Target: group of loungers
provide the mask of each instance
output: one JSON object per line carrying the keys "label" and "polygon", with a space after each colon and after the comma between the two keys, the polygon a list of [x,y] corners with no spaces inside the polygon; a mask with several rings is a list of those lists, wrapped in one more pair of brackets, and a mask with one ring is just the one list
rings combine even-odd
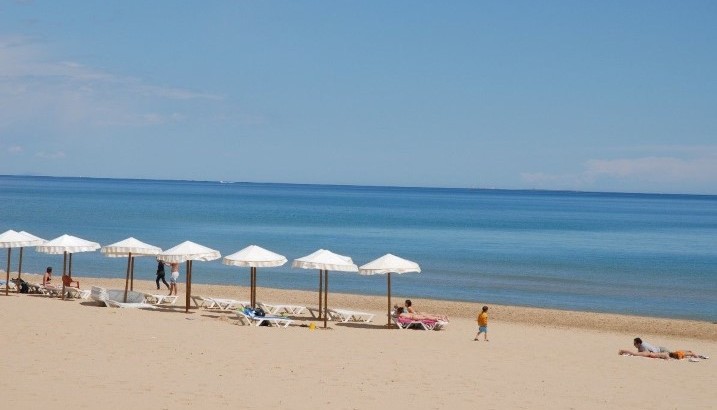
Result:
{"label": "group of loungers", "polygon": [[[265,325],[285,328],[292,324],[295,320],[288,316],[295,317],[307,312],[314,318],[319,318],[321,311],[317,308],[298,305],[286,304],[258,303],[258,307],[263,311],[263,315],[251,308],[250,302],[231,299],[199,296],[191,296],[192,301],[197,308],[211,310],[236,312],[238,320],[248,325],[253,324],[257,326]],[[125,290],[110,290],[100,287],[93,286],[90,290],[83,290],[72,287],[65,287],[65,296],[70,298],[91,299],[109,307],[126,308],[145,308],[152,309],[158,306],[173,306],[179,297],[162,294],[149,294],[133,291],[127,291],[125,296]],[[329,320],[344,323],[354,322],[361,323],[370,323],[376,315],[370,313],[345,309],[332,308],[327,310]],[[439,320],[416,320],[393,314],[392,319],[398,328],[403,329],[413,328],[427,330],[439,330],[447,326],[447,321]],[[53,285],[29,284],[30,291],[41,294],[55,297],[62,296],[62,288]],[[14,288],[15,284],[10,281],[10,287]]]}

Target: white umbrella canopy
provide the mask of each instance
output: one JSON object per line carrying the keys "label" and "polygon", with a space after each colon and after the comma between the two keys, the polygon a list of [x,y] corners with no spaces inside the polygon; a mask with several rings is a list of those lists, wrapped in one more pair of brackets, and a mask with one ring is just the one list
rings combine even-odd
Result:
{"label": "white umbrella canopy", "polygon": [[389,253],[375,260],[363,265],[359,269],[359,273],[363,275],[368,275],[394,273],[403,274],[401,273],[415,272],[420,273],[421,271],[420,266],[416,263],[402,258]]}
{"label": "white umbrella canopy", "polygon": [[[63,263],[63,277],[68,270],[67,255],[69,253],[69,275],[71,278],[72,268],[72,253],[87,252],[95,251],[101,247],[98,243],[90,241],[70,235],[66,234],[46,242],[44,244],[37,246],[36,250],[40,252],[51,254],[64,254]],[[62,298],[64,299],[65,295],[65,281],[63,280]]]}
{"label": "white umbrella canopy", "polygon": [[340,255],[324,249],[320,249],[311,254],[294,260],[292,265],[294,268],[313,269],[340,271],[354,272],[358,271],[358,267],[353,262],[351,258],[346,256]]}
{"label": "white umbrella canopy", "polygon": [[179,263],[196,260],[201,261],[209,261],[219,259],[222,255],[217,251],[190,241],[186,241],[178,245],[162,252],[157,255],[157,259],[166,262],[175,263]]}
{"label": "white umbrella canopy", "polygon": [[363,275],[387,274],[387,294],[388,298],[387,325],[390,326],[391,322],[390,314],[391,310],[391,288],[390,273],[396,273],[400,274],[404,273],[413,272],[420,273],[421,271],[420,266],[416,263],[399,257],[389,253],[375,260],[363,265],[359,269],[359,273]]}
{"label": "white umbrella canopy", "polygon": [[162,252],[161,248],[143,242],[133,237],[130,237],[126,239],[101,248],[101,251],[105,256],[114,258],[121,257],[128,257],[126,280],[125,287],[124,300],[126,303],[128,291],[133,289],[134,258],[137,256],[155,256]]}
{"label": "white umbrella canopy", "polygon": [[[328,270],[351,272],[357,272],[358,268],[353,262],[351,258],[346,256],[340,255],[324,249],[320,249],[311,254],[294,260],[292,264],[293,268],[314,269],[319,269],[319,312],[321,312],[323,304],[324,327],[327,327],[328,307],[327,309],[328,297]],[[322,299],[322,280],[323,280],[323,302]],[[322,271],[324,274],[324,280],[322,277]]]}
{"label": "white umbrella canopy", "polygon": [[10,268],[11,264],[11,248],[22,248],[26,246],[32,246],[35,241],[26,235],[13,230],[8,230],[0,234],[0,248],[7,248],[7,262],[6,277],[5,292],[7,296],[9,292]]}
{"label": "white umbrella canopy", "polygon": [[35,246],[39,244],[34,238],[41,239],[36,237],[30,237],[27,233],[19,232],[12,230],[8,230],[0,234],[0,248],[16,248],[30,246]]}
{"label": "white umbrella canopy", "polygon": [[237,252],[223,258],[223,263],[226,265],[246,267],[276,267],[284,264],[288,261],[284,256],[255,245],[250,245]]}
{"label": "white umbrella canopy", "polygon": [[277,267],[285,264],[288,260],[284,256],[255,245],[251,245],[239,251],[223,258],[223,264],[233,266],[250,267],[250,303],[253,308],[256,304],[256,267]]}
{"label": "white umbrella canopy", "polygon": [[51,254],[57,254],[72,253],[96,251],[101,247],[98,243],[90,241],[70,235],[65,234],[37,246],[36,251]]}
{"label": "white umbrella canopy", "polygon": [[36,246],[44,244],[44,243],[48,241],[44,239],[36,236],[28,232],[24,231],[20,231],[20,234],[24,235],[29,238],[30,242],[32,242],[31,244],[26,246]]}
{"label": "white umbrella canopy", "polygon": [[162,252],[162,249],[156,246],[145,243],[132,237],[127,238],[127,239],[102,247],[101,252],[108,257],[126,257],[130,255],[135,256],[155,256]]}
{"label": "white umbrella canopy", "polygon": [[188,313],[190,304],[191,288],[192,263],[194,260],[203,261],[209,261],[219,259],[222,255],[217,251],[190,241],[186,241],[174,247],[162,252],[157,255],[157,259],[161,261],[173,263],[179,263],[186,262],[186,272],[187,270],[186,282],[185,313]]}

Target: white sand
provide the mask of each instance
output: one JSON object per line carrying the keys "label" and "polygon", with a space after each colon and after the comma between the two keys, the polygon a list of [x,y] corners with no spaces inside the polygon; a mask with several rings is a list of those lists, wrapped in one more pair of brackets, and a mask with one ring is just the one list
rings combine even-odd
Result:
{"label": "white sand", "polygon": [[[368,409],[382,407],[422,409],[491,408],[713,408],[717,402],[717,357],[697,363],[617,356],[618,348],[630,348],[634,336],[676,349],[685,348],[714,356],[717,350],[713,324],[705,323],[504,307],[495,307],[491,312],[489,342],[474,342],[476,305],[463,303],[464,316],[449,313],[457,302],[415,301],[419,310],[442,309],[452,315],[446,331],[386,330],[383,298],[330,294],[329,305],[370,310],[378,315],[372,325],[330,323],[330,330],[293,326],[287,329],[239,326],[233,313],[194,310],[185,315],[183,307],[156,311],[99,307],[90,301],[62,301],[55,298],[13,294],[0,297],[0,315],[3,325],[0,341],[5,353],[0,360],[0,388],[5,408],[120,408],[163,409],[186,408],[217,408]],[[315,293],[259,288],[259,300],[314,303]],[[194,293],[247,299],[246,288],[193,285]],[[612,330],[640,320],[654,326],[670,323],[671,335],[640,333]],[[94,283],[119,289],[125,281],[79,278],[85,289]],[[153,283],[136,281],[135,290],[152,292]],[[673,334],[679,327],[695,334],[682,337]],[[558,328],[537,319],[555,317]],[[533,324],[525,323],[530,312],[534,312]],[[582,316],[578,327],[568,324]],[[310,324],[307,316],[297,323]],[[596,323],[591,330],[584,323]]]}

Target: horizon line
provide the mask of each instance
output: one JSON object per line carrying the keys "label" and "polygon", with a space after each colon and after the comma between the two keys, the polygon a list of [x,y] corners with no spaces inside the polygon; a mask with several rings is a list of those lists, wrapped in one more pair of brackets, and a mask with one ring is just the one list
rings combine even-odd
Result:
{"label": "horizon line", "polygon": [[352,184],[330,183],[313,183],[279,182],[236,181],[224,180],[192,179],[173,179],[151,178],[127,177],[104,177],[82,176],[44,175],[21,174],[0,174],[0,177],[22,177],[45,178],[86,179],[109,180],[150,181],[165,182],[193,182],[204,183],[274,185],[317,186],[342,187],[371,188],[423,189],[456,190],[504,191],[515,192],[519,191],[526,192],[563,193],[590,194],[646,195],[677,196],[715,197],[717,194],[693,193],[636,192],[626,191],[600,191],[565,189],[521,188],[469,187],[463,187],[457,186],[451,187],[392,185]]}

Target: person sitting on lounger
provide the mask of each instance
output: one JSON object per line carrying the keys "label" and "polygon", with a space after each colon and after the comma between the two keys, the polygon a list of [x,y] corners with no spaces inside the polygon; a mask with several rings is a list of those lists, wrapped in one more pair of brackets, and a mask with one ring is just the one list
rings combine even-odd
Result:
{"label": "person sitting on lounger", "polygon": [[77,286],[73,286],[79,289],[80,288],[79,281],[72,280],[71,276],[69,274],[65,274],[63,273],[62,277],[63,285],[66,287],[73,287],[72,285],[74,282]]}
{"label": "person sitting on lounger", "polygon": [[404,311],[406,311],[408,313],[418,313],[417,310],[416,312],[412,306],[412,301],[407,299],[404,304]]}
{"label": "person sitting on lounger", "polygon": [[438,315],[422,313],[412,313],[408,312],[402,307],[395,306],[396,312],[397,317],[401,317],[406,318],[413,320],[419,321],[424,320],[428,320],[448,322],[447,316],[443,315]]}
{"label": "person sitting on lounger", "polygon": [[49,285],[52,278],[51,276],[52,274],[52,267],[47,267],[46,272],[43,277],[42,284],[44,286],[45,286]]}

